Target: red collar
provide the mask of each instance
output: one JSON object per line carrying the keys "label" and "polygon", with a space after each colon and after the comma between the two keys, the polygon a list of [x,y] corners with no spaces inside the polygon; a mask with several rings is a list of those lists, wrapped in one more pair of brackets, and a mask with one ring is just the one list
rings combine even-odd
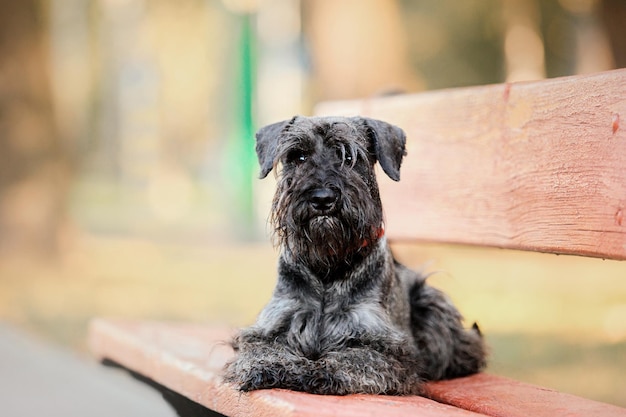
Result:
{"label": "red collar", "polygon": [[[384,224],[382,224],[377,228],[375,228],[375,233],[376,241],[380,240],[385,234]],[[361,248],[363,248],[367,247],[369,243],[367,239],[364,239],[362,243]]]}

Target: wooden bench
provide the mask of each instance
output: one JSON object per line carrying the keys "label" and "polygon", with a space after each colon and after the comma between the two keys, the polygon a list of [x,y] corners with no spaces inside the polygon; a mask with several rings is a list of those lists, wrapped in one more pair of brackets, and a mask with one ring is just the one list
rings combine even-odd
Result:
{"label": "wooden bench", "polygon": [[[325,103],[317,107],[317,114],[361,115],[382,119],[402,127],[408,135],[408,154],[402,169],[402,182],[394,183],[379,176],[386,217],[386,233],[391,240],[455,243],[626,260],[626,69],[604,73],[517,84],[504,84],[344,102]],[[232,329],[193,324],[96,319],[90,327],[90,345],[98,358],[125,368],[140,379],[158,388],[181,415],[276,416],[361,416],[370,415],[393,416],[626,416],[626,409],[484,373],[458,379],[427,384],[427,398],[354,395],[346,397],[318,396],[281,390],[266,390],[243,394],[220,382],[220,369],[232,353],[225,341],[234,333]]]}

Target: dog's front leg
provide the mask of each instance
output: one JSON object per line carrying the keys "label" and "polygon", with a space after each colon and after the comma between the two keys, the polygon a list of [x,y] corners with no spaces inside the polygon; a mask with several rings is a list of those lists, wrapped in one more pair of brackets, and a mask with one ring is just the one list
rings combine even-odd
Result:
{"label": "dog's front leg", "polygon": [[242,391],[273,388],[286,388],[296,390],[302,390],[302,382],[298,375],[309,367],[309,360],[296,353],[288,344],[286,340],[286,331],[296,306],[293,301],[275,295],[259,316],[255,325],[241,330],[232,340],[232,345],[237,355],[233,360],[226,365],[224,380],[235,385]]}
{"label": "dog's front leg", "polygon": [[247,391],[272,388],[285,388],[295,390],[302,390],[302,382],[298,376],[302,370],[307,368],[309,364],[307,359],[295,354],[284,344],[279,341],[260,340],[255,342],[249,341],[234,341],[238,354],[236,358],[226,365],[224,380],[235,385],[242,391]]}
{"label": "dog's front leg", "polygon": [[315,362],[315,366],[311,373],[305,380],[305,391],[320,394],[344,395],[357,393],[403,395],[420,394],[421,383],[415,362],[415,358],[405,354],[391,355],[387,352],[381,352],[367,346],[359,346],[329,353]]}

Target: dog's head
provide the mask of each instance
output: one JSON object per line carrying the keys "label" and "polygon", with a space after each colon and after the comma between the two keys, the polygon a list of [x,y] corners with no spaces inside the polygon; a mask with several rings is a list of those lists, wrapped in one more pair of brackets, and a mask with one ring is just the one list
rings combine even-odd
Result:
{"label": "dog's head", "polygon": [[382,209],[373,165],[378,162],[386,174],[395,181],[400,180],[400,167],[405,151],[405,134],[400,128],[378,120],[360,117],[297,117],[267,126],[258,131],[256,148],[261,168],[261,178],[266,177],[272,169],[278,172],[278,188],[274,199],[272,218],[280,243],[302,262],[314,270],[330,272],[340,264],[352,263],[355,254],[366,254],[380,237],[382,228]]}

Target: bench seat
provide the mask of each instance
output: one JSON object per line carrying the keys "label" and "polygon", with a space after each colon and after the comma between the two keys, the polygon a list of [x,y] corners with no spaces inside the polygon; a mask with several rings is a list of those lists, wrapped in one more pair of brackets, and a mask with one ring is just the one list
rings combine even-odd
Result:
{"label": "bench seat", "polygon": [[241,393],[233,387],[222,382],[220,376],[223,365],[234,354],[227,342],[236,331],[231,328],[188,323],[95,319],[90,326],[89,335],[91,349],[100,360],[125,368],[137,377],[161,390],[181,415],[230,416],[391,416],[515,416],[626,417],[626,409],[485,373],[463,378],[426,384],[426,397],[414,396],[403,397],[366,395],[334,396],[321,396],[278,389]]}

